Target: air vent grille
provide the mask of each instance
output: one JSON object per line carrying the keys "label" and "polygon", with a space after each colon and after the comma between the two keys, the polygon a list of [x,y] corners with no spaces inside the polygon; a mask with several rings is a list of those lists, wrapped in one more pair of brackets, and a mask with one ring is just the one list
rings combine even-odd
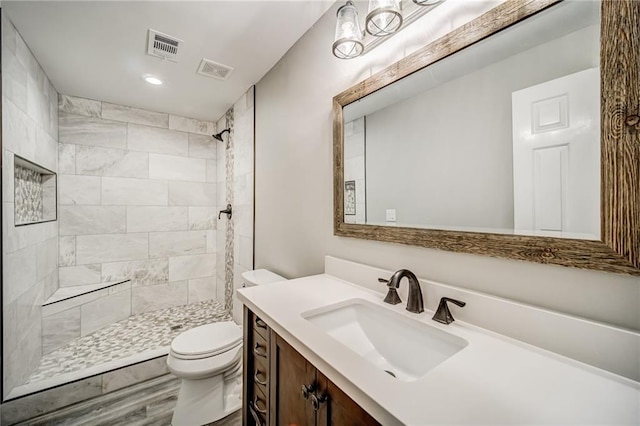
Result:
{"label": "air vent grille", "polygon": [[225,80],[229,77],[233,70],[233,68],[222,64],[217,63],[207,59],[202,59],[197,71],[198,74],[217,79],[221,80]]}
{"label": "air vent grille", "polygon": [[177,63],[178,55],[183,41],[174,37],[149,29],[148,34],[148,45],[147,54],[169,60]]}

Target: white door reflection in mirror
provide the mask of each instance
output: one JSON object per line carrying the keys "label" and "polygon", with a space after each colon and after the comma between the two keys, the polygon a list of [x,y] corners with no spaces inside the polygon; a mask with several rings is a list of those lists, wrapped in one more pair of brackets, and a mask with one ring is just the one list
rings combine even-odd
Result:
{"label": "white door reflection in mirror", "polygon": [[517,234],[593,239],[600,239],[600,174],[599,68],[592,68],[514,92],[512,96],[513,121],[514,227]]}

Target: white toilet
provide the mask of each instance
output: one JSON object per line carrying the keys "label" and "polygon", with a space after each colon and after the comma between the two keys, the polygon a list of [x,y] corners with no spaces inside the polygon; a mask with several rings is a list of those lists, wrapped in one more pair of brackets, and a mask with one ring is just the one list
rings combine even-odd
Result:
{"label": "white toilet", "polygon": [[[214,422],[240,409],[242,402],[242,328],[230,320],[200,326],[189,330],[176,337],[171,344],[167,362],[170,371],[182,380],[177,402],[172,419],[172,426],[198,426]],[[286,280],[285,278],[264,269],[242,273],[244,285],[249,286],[259,285]]]}

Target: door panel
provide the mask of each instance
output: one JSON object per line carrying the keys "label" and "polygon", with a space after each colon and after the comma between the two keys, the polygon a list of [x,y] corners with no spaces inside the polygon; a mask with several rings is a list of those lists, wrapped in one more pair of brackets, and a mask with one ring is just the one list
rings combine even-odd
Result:
{"label": "door panel", "polygon": [[[303,385],[311,385],[316,386],[315,369],[312,365],[279,336],[272,332],[272,342],[270,358],[271,362],[271,372],[272,376],[270,382],[272,396],[270,410],[271,426],[310,426],[315,424],[315,412],[312,407],[310,400],[303,397],[301,390]],[[275,381],[273,376],[275,373]]]}
{"label": "door panel", "polygon": [[599,69],[595,68],[575,73],[524,89],[512,93],[514,201],[514,224],[516,234],[593,239],[600,239],[600,132]]}
{"label": "door panel", "polygon": [[318,396],[325,401],[320,404],[317,416],[317,426],[330,426],[347,425],[372,426],[380,424],[319,371],[317,372],[318,386]]}

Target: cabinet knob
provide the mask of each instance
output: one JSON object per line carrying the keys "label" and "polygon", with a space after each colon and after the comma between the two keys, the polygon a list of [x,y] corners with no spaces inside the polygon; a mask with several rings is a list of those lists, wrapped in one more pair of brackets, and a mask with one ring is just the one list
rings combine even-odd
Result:
{"label": "cabinet knob", "polygon": [[310,394],[314,391],[315,387],[314,384],[309,384],[311,385],[302,385],[301,388],[301,394],[304,399],[308,399]]}
{"label": "cabinet knob", "polygon": [[312,394],[314,395],[311,395],[311,400],[312,406],[315,411],[318,411],[322,403],[326,402],[327,400],[327,396],[323,394],[324,395],[317,396],[316,394]]}

